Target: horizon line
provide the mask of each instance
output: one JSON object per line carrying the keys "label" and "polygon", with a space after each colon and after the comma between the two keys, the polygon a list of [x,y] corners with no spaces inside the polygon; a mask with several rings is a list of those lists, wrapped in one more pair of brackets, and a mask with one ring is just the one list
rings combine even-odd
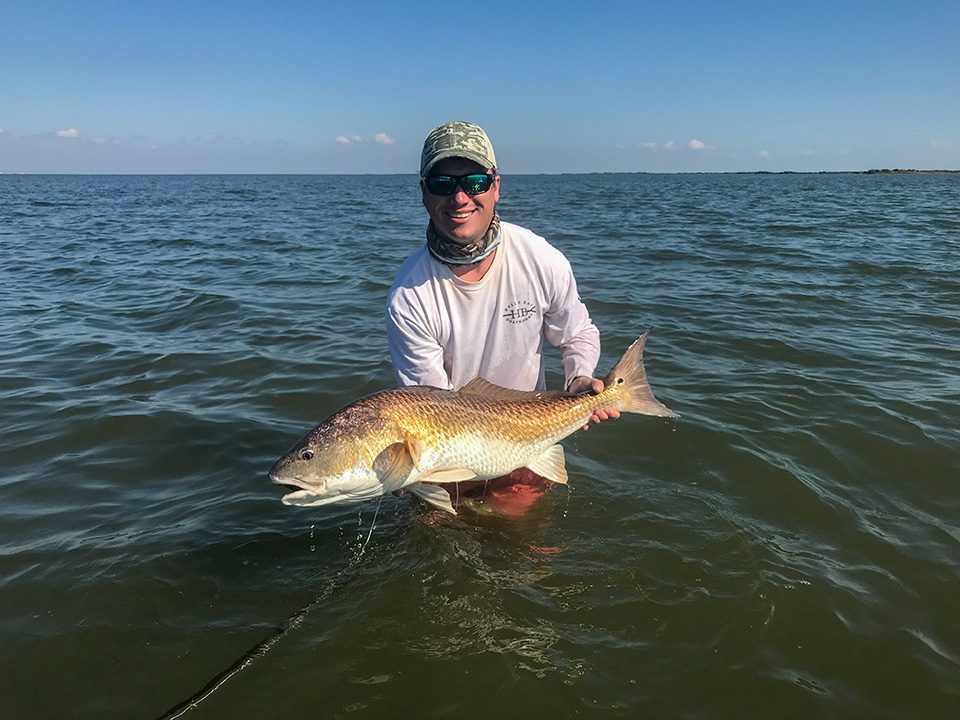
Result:
{"label": "horizon line", "polygon": [[[864,170],[743,170],[679,171],[654,171],[632,170],[614,171],[606,170],[582,171],[499,173],[508,177],[531,176],[596,175],[774,175],[855,174],[953,174],[960,173],[960,169],[884,168],[872,168]],[[417,172],[222,172],[212,171],[190,172],[52,172],[0,171],[0,176],[105,176],[292,176],[300,177],[319,176],[418,176]]]}

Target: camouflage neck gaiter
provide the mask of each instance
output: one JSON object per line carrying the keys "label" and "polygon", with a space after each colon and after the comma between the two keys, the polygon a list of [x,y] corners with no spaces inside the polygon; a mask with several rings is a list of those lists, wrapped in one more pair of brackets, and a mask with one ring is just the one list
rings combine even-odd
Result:
{"label": "camouflage neck gaiter", "polygon": [[469,265],[478,263],[490,255],[500,243],[500,219],[498,213],[495,209],[489,228],[481,239],[474,243],[464,245],[443,237],[437,233],[432,222],[429,223],[426,232],[427,246],[430,253],[435,259],[447,265]]}

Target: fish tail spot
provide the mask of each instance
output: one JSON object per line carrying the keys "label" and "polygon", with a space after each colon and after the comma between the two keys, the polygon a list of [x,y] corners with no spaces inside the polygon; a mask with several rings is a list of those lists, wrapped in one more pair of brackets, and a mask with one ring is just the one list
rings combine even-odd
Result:
{"label": "fish tail spot", "polygon": [[606,377],[604,383],[608,387],[617,384],[622,400],[621,410],[634,413],[675,418],[676,414],[656,399],[648,383],[643,362],[643,350],[649,335],[649,330],[633,343]]}

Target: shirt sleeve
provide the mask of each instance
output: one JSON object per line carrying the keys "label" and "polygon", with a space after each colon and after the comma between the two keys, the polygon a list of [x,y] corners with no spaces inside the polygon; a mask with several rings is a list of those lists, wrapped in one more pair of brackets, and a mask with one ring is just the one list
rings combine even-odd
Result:
{"label": "shirt sleeve", "polygon": [[438,339],[429,331],[428,323],[395,293],[389,298],[386,310],[386,326],[389,349],[396,380],[399,386],[427,385],[447,389],[452,387],[448,374],[445,369],[443,348]]}
{"label": "shirt sleeve", "polygon": [[544,334],[549,343],[560,348],[565,377],[565,388],[575,377],[582,375],[592,377],[600,356],[600,339],[599,330],[592,321],[586,307],[579,297],[576,281],[568,261],[564,260],[557,272],[555,290],[551,306],[544,316]]}

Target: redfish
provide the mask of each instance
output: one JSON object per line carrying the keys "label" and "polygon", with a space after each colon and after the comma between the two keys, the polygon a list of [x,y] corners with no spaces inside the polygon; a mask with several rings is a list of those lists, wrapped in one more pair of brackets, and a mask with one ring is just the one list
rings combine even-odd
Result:
{"label": "redfish", "polygon": [[627,351],[606,377],[602,393],[575,395],[557,391],[520,391],[500,387],[478,378],[456,391],[423,386],[392,389],[374,393],[344,407],[301,438],[269,471],[271,481],[294,490],[281,499],[287,505],[314,506],[367,499],[404,488],[439,508],[455,514],[448,492],[436,484],[491,479],[523,467],[558,484],[568,482],[563,449],[558,442],[585,425],[598,407],[662,417],[677,417],[654,397],[647,381],[642,356],[648,333],[644,333]]}

